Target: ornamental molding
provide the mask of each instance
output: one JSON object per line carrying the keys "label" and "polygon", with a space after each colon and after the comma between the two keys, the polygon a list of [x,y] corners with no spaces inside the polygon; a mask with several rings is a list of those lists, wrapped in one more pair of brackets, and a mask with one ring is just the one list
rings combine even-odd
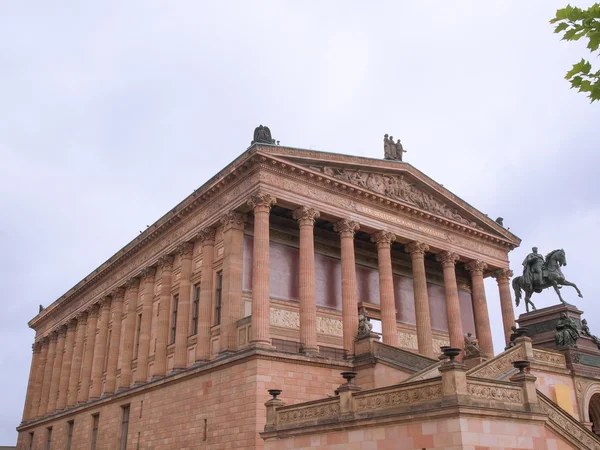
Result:
{"label": "ornamental molding", "polygon": [[[235,160],[114,255],[29,322],[29,326],[44,334],[49,332],[49,325],[58,320],[67,320],[116,287],[123,284],[128,278],[139,276],[141,268],[155,264],[160,256],[174,252],[177,244],[194,238],[200,229],[218,224],[218,214],[229,209],[244,206],[247,192],[262,181],[268,171],[282,173],[292,181],[299,178],[308,189],[318,183],[328,190],[347,194],[342,196],[336,194],[337,200],[355,203],[348,199],[348,194],[371,201],[390,209],[403,211],[450,229],[455,233],[470,235],[468,240],[448,233],[447,238],[459,245],[470,245],[474,251],[486,254],[494,253],[494,258],[505,260],[507,250],[513,248],[520,242],[518,238],[488,220],[490,228],[502,230],[506,236],[498,236],[447,220],[440,220],[426,212],[383,197],[378,194],[365,192],[341,181],[305,168],[288,160],[281,160],[276,154],[283,153],[289,157],[306,151],[280,147],[255,145]],[[350,164],[354,161],[368,162],[383,168],[391,168],[390,164],[382,161],[315,152],[309,152],[313,162],[325,159],[331,160],[340,157]],[[409,165],[404,166],[414,176],[419,173]],[[451,193],[444,191],[444,195],[451,198]],[[484,244],[485,240],[490,241],[491,247]],[[508,248],[503,251],[492,246]],[[389,214],[398,219],[399,214]]]}
{"label": "ornamental molding", "polygon": [[295,329],[299,329],[299,313],[295,311],[292,311],[284,309],[274,308],[270,308],[270,314],[269,319],[270,321],[270,325],[279,327]]}
{"label": "ornamental molding", "polygon": [[318,334],[328,335],[342,337],[343,335],[343,326],[341,320],[328,317],[317,316],[316,321]]}
{"label": "ornamental molding", "polygon": [[405,405],[413,405],[442,398],[442,384],[438,382],[436,384],[430,385],[423,385],[416,387],[404,387],[400,388],[394,387],[392,391],[372,394],[355,394],[356,408],[357,413],[365,413],[373,411],[378,411]]}
{"label": "ornamental molding", "polygon": [[527,359],[522,345],[519,345],[504,353],[484,363],[483,365],[477,366],[468,372],[467,375],[480,378],[496,379],[514,369],[512,365],[514,361]]}
{"label": "ornamental molding", "polygon": [[296,407],[290,410],[277,411],[278,419],[277,417],[278,428],[288,428],[305,422],[317,420],[336,419],[339,417],[340,409],[339,401],[337,398],[331,402],[331,400],[317,405],[305,407]]}
{"label": "ornamental molding", "polygon": [[479,398],[489,400],[494,400],[519,404],[523,404],[522,388],[518,387],[499,386],[495,384],[475,381],[468,381],[467,386],[467,390],[470,396],[474,398]]}
{"label": "ornamental molding", "polygon": [[561,366],[562,368],[566,368],[566,360],[564,354],[533,348],[533,356],[536,361],[548,364]]}
{"label": "ornamental molding", "polygon": [[398,331],[397,336],[398,334],[398,343],[399,347],[408,349],[417,350],[418,346],[417,338],[416,334],[403,332],[404,331]]}

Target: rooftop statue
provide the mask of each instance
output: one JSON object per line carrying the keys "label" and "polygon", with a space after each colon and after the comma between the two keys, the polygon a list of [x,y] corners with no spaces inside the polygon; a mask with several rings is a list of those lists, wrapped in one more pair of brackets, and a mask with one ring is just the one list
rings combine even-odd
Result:
{"label": "rooftop statue", "polygon": [[596,336],[592,334],[587,323],[587,319],[583,319],[581,323],[581,335],[589,338],[593,340],[593,341],[598,347],[600,350],[600,339]]}
{"label": "rooftop statue", "polygon": [[258,143],[274,144],[275,140],[271,138],[271,133],[269,128],[260,124],[259,127],[255,128],[254,133],[254,137],[251,143],[251,145]]}
{"label": "rooftop statue", "polygon": [[515,294],[515,301],[517,306],[519,306],[522,294],[522,290],[525,291],[525,301],[526,311],[529,312],[529,305],[534,311],[536,308],[531,299],[534,292],[539,294],[543,290],[549,287],[553,287],[558,296],[560,301],[564,304],[566,303],[562,297],[559,289],[563,286],[573,286],[577,292],[579,297],[583,297],[579,289],[576,284],[566,280],[560,268],[567,265],[565,253],[563,249],[552,250],[545,258],[537,252],[537,247],[533,247],[532,252],[527,256],[523,262],[523,275],[513,279],[512,284]]}
{"label": "rooftop statue", "polygon": [[393,136],[388,136],[388,134],[384,134],[384,159],[389,160],[395,160],[402,161],[403,152],[407,152],[403,147],[399,139],[394,144]]}

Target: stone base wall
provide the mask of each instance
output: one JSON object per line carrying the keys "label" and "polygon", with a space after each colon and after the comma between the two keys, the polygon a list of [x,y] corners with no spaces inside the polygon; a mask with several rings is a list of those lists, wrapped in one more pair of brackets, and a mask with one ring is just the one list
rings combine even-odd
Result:
{"label": "stone base wall", "polygon": [[323,398],[332,393],[343,381],[339,373],[348,369],[344,364],[324,361],[316,365],[309,362],[307,358],[279,357],[275,354],[271,357],[254,355],[210,370],[198,371],[187,376],[180,374],[170,379],[148,384],[138,391],[107,398],[76,409],[72,414],[64,413],[35,425],[22,427],[19,432],[18,449],[29,450],[29,433],[34,432],[33,449],[46,449],[48,427],[52,427],[52,449],[65,449],[66,445],[68,421],[75,421],[71,450],[90,450],[93,413],[100,415],[96,450],[113,450],[119,448],[121,432],[122,406],[130,405],[129,427],[127,449],[169,449],[202,448],[216,450],[229,448],[242,449],[263,449],[263,442],[258,433],[263,431],[265,422],[264,403],[270,398],[266,389],[276,388],[284,391],[286,403],[290,404]]}
{"label": "stone base wall", "polygon": [[279,450],[288,449],[305,450],[319,448],[334,450],[406,450],[420,449],[437,450],[491,450],[495,449],[528,450],[550,449],[555,450],[572,450],[577,448],[569,444],[541,423],[521,422],[515,420],[485,419],[474,417],[459,417],[455,416],[409,423],[360,427],[352,430],[306,435],[265,441],[265,450]]}

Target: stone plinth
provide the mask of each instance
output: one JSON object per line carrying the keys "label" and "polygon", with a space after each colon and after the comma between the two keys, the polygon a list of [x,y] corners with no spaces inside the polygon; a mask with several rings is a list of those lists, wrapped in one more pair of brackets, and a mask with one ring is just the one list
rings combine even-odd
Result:
{"label": "stone plinth", "polygon": [[472,356],[470,357],[465,357],[463,360],[463,364],[469,369],[479,365],[488,360],[488,358],[484,356]]}
{"label": "stone plinth", "polygon": [[[518,326],[527,328],[527,335],[532,338],[533,346],[551,349],[556,349],[555,340],[556,325],[559,320],[562,313],[566,313],[568,317],[574,319],[579,329],[581,325],[581,315],[584,313],[572,305],[566,304],[560,304],[519,315]],[[585,338],[581,338],[577,342],[578,344]]]}
{"label": "stone plinth", "polygon": [[370,335],[355,339],[354,346],[354,350],[356,358],[361,355],[375,353],[374,347],[374,343],[379,341],[379,334],[371,332]]}

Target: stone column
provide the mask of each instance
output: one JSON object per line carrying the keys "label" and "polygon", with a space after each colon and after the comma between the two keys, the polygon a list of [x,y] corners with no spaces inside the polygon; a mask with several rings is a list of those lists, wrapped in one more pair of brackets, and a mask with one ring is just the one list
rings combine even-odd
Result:
{"label": "stone column", "polygon": [[491,274],[496,279],[498,284],[504,333],[506,346],[510,341],[510,336],[512,333],[511,327],[515,325],[515,319],[512,298],[510,288],[510,279],[513,275],[513,271],[508,269],[501,269]]}
{"label": "stone column", "polygon": [[84,403],[88,401],[90,393],[90,385],[95,343],[99,308],[99,304],[94,304],[88,312],[86,327],[86,341],[82,365],[80,381],[80,387],[77,399],[77,403]]}
{"label": "stone column", "polygon": [[154,290],[154,282],[156,270],[154,267],[148,267],[142,271],[141,275],[144,285],[144,290],[142,296],[142,314],[138,342],[137,368],[134,383],[136,385],[143,384],[148,381],[148,362],[150,346],[150,341],[152,325]]}
{"label": "stone column", "polygon": [[23,422],[29,420],[31,416],[33,398],[35,387],[35,381],[37,369],[39,362],[41,347],[37,342],[32,345],[32,357],[29,376],[26,394],[26,399],[22,419]]}
{"label": "stone column", "polygon": [[383,343],[389,345],[396,347],[398,346],[398,337],[393,277],[391,254],[391,246],[395,239],[395,234],[383,230],[377,232],[372,236],[371,240],[377,244],[380,297],[380,303],[382,322],[382,327]]}
{"label": "stone column", "polygon": [[163,378],[167,372],[167,350],[169,330],[169,322],[171,299],[172,275],[174,258],[170,255],[166,255],[159,259],[158,265],[161,269],[160,301],[159,308],[155,356],[152,377],[153,380]]}
{"label": "stone column", "polygon": [[342,297],[343,344],[345,353],[349,357],[353,356],[354,352],[354,348],[353,343],[358,331],[358,310],[357,291],[354,246],[354,237],[355,231],[359,229],[359,224],[354,221],[343,219],[335,223],[334,230],[340,234],[341,246]]}
{"label": "stone column", "polygon": [[69,379],[69,384],[67,398],[67,407],[74,407],[77,403],[78,393],[78,389],[81,371],[85,336],[87,317],[87,313],[83,312],[76,317],[77,326],[72,359],[71,369]]}
{"label": "stone column", "polygon": [[200,293],[198,311],[198,326],[196,352],[196,362],[208,361],[210,357],[210,336],[212,305],[213,283],[214,246],[215,244],[215,228],[206,228],[199,233],[199,238],[202,244],[202,259],[201,278]]}
{"label": "stone column", "polygon": [[75,319],[69,320],[67,331],[64,348],[65,348],[62,363],[61,373],[58,392],[58,396],[56,408],[58,410],[64,409],[67,405],[67,398],[69,386],[69,381],[71,372],[73,355],[75,334],[76,327],[77,323]]}
{"label": "stone column", "polygon": [[223,229],[224,247],[222,277],[222,313],[220,329],[220,353],[237,350],[237,334],[236,323],[242,316],[242,285],[243,261],[244,223],[246,219],[245,215],[232,210],[221,218]]}
{"label": "stone column", "polygon": [[123,307],[125,291],[125,288],[117,288],[111,293],[112,297],[112,324],[109,347],[104,395],[109,395],[115,393],[120,341],[122,323]]}
{"label": "stone column", "polygon": [[296,209],[293,213],[293,218],[298,221],[300,233],[299,264],[299,290],[300,336],[301,352],[309,354],[317,354],[319,350],[317,342],[316,309],[315,255],[314,242],[314,221],[321,216],[319,212],[312,208],[303,206]]}
{"label": "stone column", "polygon": [[410,254],[412,263],[416,323],[418,347],[418,352],[423,355],[430,357],[434,357],[432,338],[431,317],[429,305],[427,286],[426,274],[424,262],[424,255],[429,249],[428,245],[418,242],[412,242],[405,246],[405,251]]}
{"label": "stone column", "polygon": [[67,327],[65,326],[61,326],[58,331],[58,336],[54,361],[52,372],[52,378],[50,387],[47,413],[52,413],[56,411],[56,407],[61,374],[62,365]]}
{"label": "stone column", "polygon": [[476,336],[479,342],[480,347],[485,355],[491,358],[494,354],[491,331],[488,311],[483,279],[483,271],[487,268],[487,264],[481,261],[472,261],[464,266],[471,273],[472,287],[472,300],[474,312],[475,326]]}
{"label": "stone column", "polygon": [[106,353],[109,319],[111,303],[110,297],[107,297],[102,300],[101,307],[100,319],[98,323],[98,334],[95,342],[94,355],[92,366],[92,384],[90,392],[90,399],[96,399],[101,396],[102,388],[102,381],[104,369],[105,358],[107,357]]}
{"label": "stone column", "polygon": [[189,334],[189,320],[191,287],[192,265],[193,250],[194,246],[191,242],[186,242],[179,246],[178,250],[181,256],[181,267],[178,296],[178,301],[175,344],[173,371],[184,370],[187,366],[187,342]]}
{"label": "stone column", "polygon": [[272,205],[276,204],[276,198],[268,194],[259,193],[251,197],[247,204],[253,208],[254,219],[253,262],[252,291],[252,313],[251,318],[252,342],[253,346],[264,348],[271,348],[271,344],[269,328],[270,302],[270,248],[269,216]]}
{"label": "stone column", "polygon": [[444,283],[447,314],[447,320],[451,347],[464,349],[464,334],[461,317],[458,289],[456,280],[455,265],[459,258],[458,254],[446,251],[436,255],[437,261],[441,263],[443,270]]}
{"label": "stone column", "polygon": [[45,369],[49,347],[49,339],[45,337],[38,341],[40,348],[40,355],[35,378],[35,388],[33,397],[31,414],[32,418],[36,418],[40,416],[42,389],[44,383]]}
{"label": "stone column", "polygon": [[133,278],[127,281],[127,288],[128,304],[127,313],[123,325],[123,344],[120,352],[121,356],[121,370],[117,390],[122,391],[131,387],[132,363],[134,347],[135,329],[137,314],[137,308],[139,289],[139,278]]}
{"label": "stone column", "polygon": [[50,390],[53,372],[54,361],[56,354],[56,348],[58,336],[56,331],[53,331],[48,338],[50,339],[47,356],[44,369],[44,375],[39,408],[38,416],[42,416],[46,415],[48,411]]}

